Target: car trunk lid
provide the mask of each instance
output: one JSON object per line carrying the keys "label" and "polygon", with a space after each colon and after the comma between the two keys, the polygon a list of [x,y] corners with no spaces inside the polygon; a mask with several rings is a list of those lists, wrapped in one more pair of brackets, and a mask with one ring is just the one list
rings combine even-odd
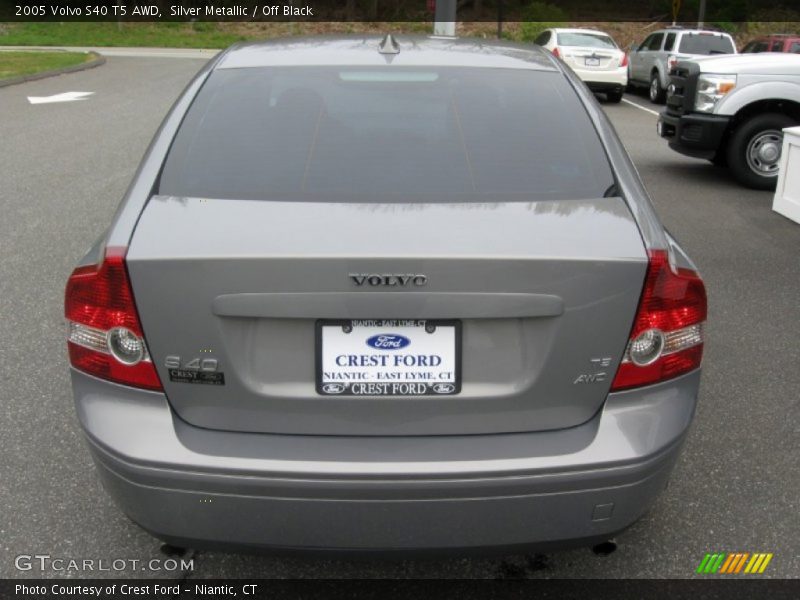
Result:
{"label": "car trunk lid", "polygon": [[[602,405],[626,345],[648,263],[639,231],[623,199],[612,197],[593,200],[461,203],[343,203],[219,200],[155,196],[143,211],[129,248],[127,264],[148,347],[173,410],[189,423],[206,428],[273,433],[336,435],[398,435],[477,434],[555,429],[575,426],[591,418]],[[378,319],[455,320],[460,326],[460,392],[451,395],[379,396],[321,395],[317,387],[318,320]],[[383,285],[397,280],[354,281],[353,276],[425,276],[425,284]]]}

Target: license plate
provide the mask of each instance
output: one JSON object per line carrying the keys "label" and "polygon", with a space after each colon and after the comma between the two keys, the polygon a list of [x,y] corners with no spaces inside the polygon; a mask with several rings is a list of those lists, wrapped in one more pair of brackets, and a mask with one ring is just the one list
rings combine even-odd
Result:
{"label": "license plate", "polygon": [[596,58],[586,58],[585,61],[585,66],[599,66],[600,64],[600,59]]}
{"label": "license plate", "polygon": [[331,396],[435,396],[452,395],[460,393],[461,321],[387,319],[383,320],[318,321],[316,327],[316,389],[319,394]]}

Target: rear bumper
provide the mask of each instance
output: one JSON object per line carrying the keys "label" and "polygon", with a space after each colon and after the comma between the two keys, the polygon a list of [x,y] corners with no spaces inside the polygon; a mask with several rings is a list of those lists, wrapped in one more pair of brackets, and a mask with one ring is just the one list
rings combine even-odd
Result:
{"label": "rear bumper", "polygon": [[579,77],[591,90],[596,92],[611,91],[624,88],[628,83],[627,66],[613,70],[605,71],[573,69]]}
{"label": "rear bumper", "polygon": [[711,159],[716,155],[730,120],[727,116],[692,114],[677,116],[670,115],[665,112],[660,115],[657,128],[658,134],[668,140],[670,147],[677,152],[693,157]]}
{"label": "rear bumper", "polygon": [[106,489],[132,519],[161,539],[184,545],[354,551],[458,550],[516,546],[541,547],[605,539],[630,525],[647,510],[667,481],[694,412],[700,371],[658,386],[610,395],[605,407],[589,422],[567,430],[526,434],[384,438],[268,435],[204,430],[186,424],[172,413],[163,395],[117,386],[74,371],[72,375],[78,414]]}

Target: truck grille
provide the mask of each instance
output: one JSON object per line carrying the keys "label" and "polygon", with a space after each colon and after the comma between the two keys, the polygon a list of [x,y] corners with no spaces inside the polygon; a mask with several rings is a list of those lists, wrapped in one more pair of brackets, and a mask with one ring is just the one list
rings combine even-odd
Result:
{"label": "truck grille", "polygon": [[666,105],[666,110],[667,114],[678,117],[693,110],[694,99],[699,71],[696,65],[689,63],[678,63],[670,72],[670,81],[667,92]]}

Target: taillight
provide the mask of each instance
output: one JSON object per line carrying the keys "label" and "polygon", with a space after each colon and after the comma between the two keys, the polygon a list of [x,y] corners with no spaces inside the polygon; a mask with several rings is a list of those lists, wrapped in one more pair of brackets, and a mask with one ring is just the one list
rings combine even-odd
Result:
{"label": "taillight", "polygon": [[135,387],[162,391],[162,386],[154,366],[149,356],[134,301],[125,263],[126,247],[107,247],[102,264],[78,267],[74,270],[67,283],[65,295],[65,314],[68,330],[67,337],[70,361],[73,367],[100,378]]}
{"label": "taillight", "polygon": [[670,70],[674,69],[678,62],[678,58],[674,55],[670,55],[669,57],[668,55],[667,62],[668,70]]}
{"label": "taillight", "polygon": [[554,47],[552,50],[552,53],[555,57],[560,58],[560,53],[558,47]]}
{"label": "taillight", "polygon": [[649,252],[649,263],[643,291],[630,337],[626,350],[611,387],[612,391],[651,384],[678,376],[699,367],[701,363],[704,337],[703,329],[707,313],[705,286],[697,273],[691,270],[672,267],[666,250],[654,250]]}
{"label": "taillight", "polygon": [[624,67],[628,66],[628,61],[629,61],[627,53],[623,53],[623,55],[620,63],[620,67]]}

